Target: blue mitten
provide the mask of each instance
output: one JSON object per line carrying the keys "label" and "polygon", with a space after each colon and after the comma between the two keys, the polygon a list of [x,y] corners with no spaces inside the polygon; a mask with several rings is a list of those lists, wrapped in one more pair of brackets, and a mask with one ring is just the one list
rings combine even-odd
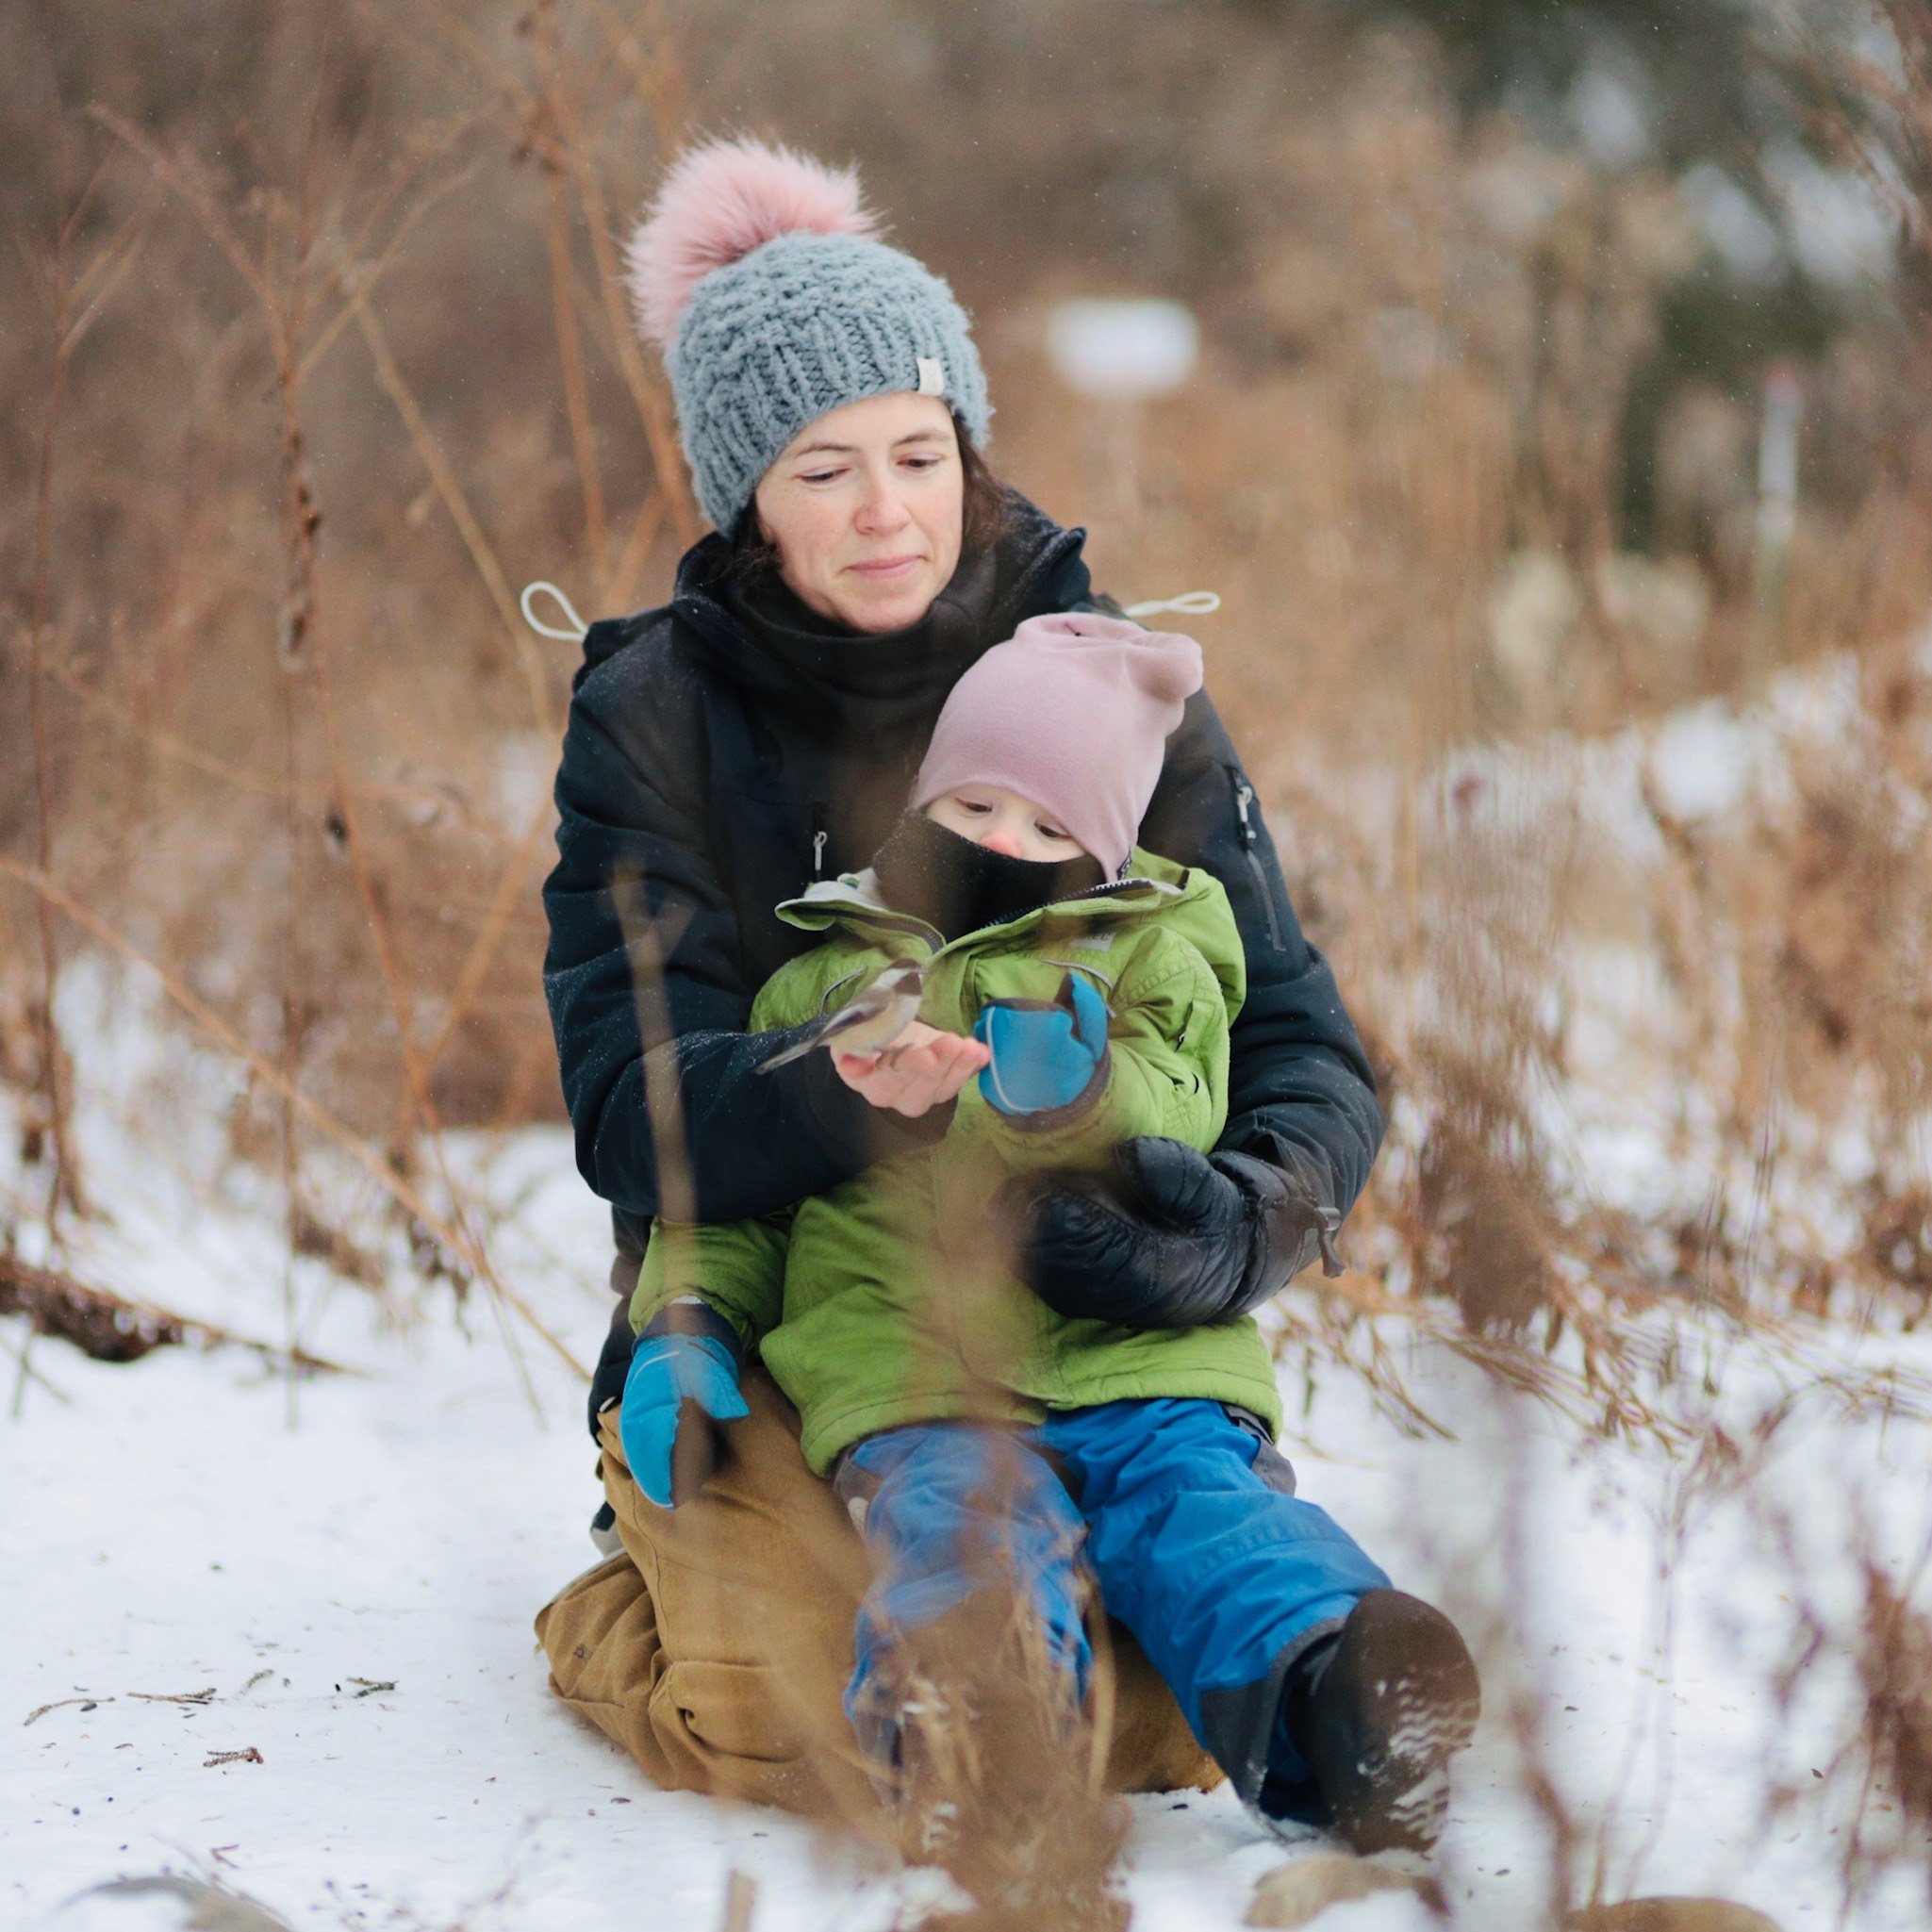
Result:
{"label": "blue mitten", "polygon": [[[727,1342],[710,1333],[647,1333],[639,1337],[629,1367],[619,1416],[619,1434],[633,1477],[650,1502],[669,1510],[699,1486],[716,1460],[716,1425],[748,1416],[750,1412],[740,1390],[737,1354]],[[704,1441],[687,1440],[678,1455],[680,1429],[703,1432]],[[673,1460],[680,1465],[674,1491]],[[685,1404],[698,1412],[687,1416]]]}
{"label": "blue mitten", "polygon": [[983,1009],[974,1023],[973,1037],[990,1047],[992,1058],[978,1077],[982,1094],[995,1109],[1009,1117],[1065,1108],[1079,1100],[1094,1083],[1106,1064],[1109,1014],[1103,998],[1084,974],[1068,971],[1055,1001],[995,1000]]}

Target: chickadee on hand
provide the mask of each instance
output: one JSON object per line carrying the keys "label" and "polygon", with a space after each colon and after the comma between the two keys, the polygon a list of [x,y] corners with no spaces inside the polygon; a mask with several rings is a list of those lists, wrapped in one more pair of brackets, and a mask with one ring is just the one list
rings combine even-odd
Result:
{"label": "chickadee on hand", "polygon": [[813,1023],[802,1038],[763,1061],[757,1071],[768,1074],[820,1048],[855,1055],[877,1055],[888,1049],[916,1019],[923,993],[922,971],[916,961],[901,958],[891,963],[854,999],[835,1012]]}

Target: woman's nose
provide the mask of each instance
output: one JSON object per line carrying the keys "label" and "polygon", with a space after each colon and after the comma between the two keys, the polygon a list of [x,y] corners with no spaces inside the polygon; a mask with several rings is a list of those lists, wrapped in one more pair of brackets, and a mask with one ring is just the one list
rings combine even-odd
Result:
{"label": "woman's nose", "polygon": [[999,827],[990,832],[979,841],[983,848],[1014,858],[1021,857],[1021,845],[1017,833],[1007,827]]}
{"label": "woman's nose", "polygon": [[910,514],[889,480],[882,479],[872,485],[858,511],[858,526],[867,534],[891,534],[904,527],[910,520]]}

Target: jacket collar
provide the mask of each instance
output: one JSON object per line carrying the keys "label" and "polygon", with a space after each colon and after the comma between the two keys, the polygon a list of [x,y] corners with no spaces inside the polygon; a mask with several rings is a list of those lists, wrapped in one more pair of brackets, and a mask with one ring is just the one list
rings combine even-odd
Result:
{"label": "jacket collar", "polygon": [[801,896],[779,904],[776,915],[787,923],[809,931],[844,925],[862,934],[916,933],[931,941],[934,954],[972,947],[993,938],[1006,940],[1025,935],[1046,921],[1101,924],[1197,896],[1203,888],[1200,875],[1136,848],[1128,876],[1067,900],[1059,900],[1001,924],[981,929],[947,944],[937,930],[915,916],[890,908],[882,898],[872,868],[813,883]]}

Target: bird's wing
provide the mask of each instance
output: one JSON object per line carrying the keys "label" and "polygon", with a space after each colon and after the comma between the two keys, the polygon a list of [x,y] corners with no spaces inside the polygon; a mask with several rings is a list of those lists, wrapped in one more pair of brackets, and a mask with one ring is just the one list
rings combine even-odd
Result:
{"label": "bird's wing", "polygon": [[762,1062],[758,1070],[766,1073],[804,1056],[829,1038],[880,1016],[897,997],[898,986],[885,983],[891,975],[889,967],[844,1006],[817,1021],[801,1040]]}

